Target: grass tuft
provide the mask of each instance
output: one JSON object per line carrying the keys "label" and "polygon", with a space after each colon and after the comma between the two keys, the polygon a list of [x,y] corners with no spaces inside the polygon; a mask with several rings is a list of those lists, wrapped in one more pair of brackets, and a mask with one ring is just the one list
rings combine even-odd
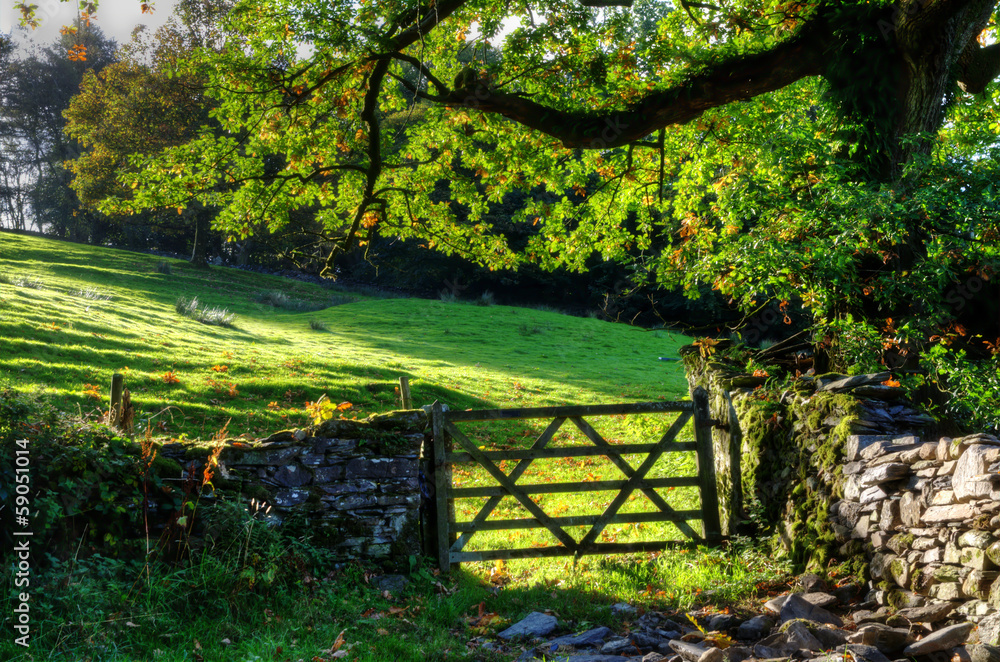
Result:
{"label": "grass tuft", "polygon": [[78,290],[75,292],[75,296],[97,301],[108,301],[112,300],[112,295],[103,292],[93,287],[87,287]]}
{"label": "grass tuft", "polygon": [[541,326],[535,324],[525,323],[518,324],[517,330],[520,335],[527,337],[543,333],[543,330]]}
{"label": "grass tuft", "polygon": [[496,303],[494,295],[491,291],[488,290],[483,292],[481,296],[475,301],[476,305],[489,307],[490,306],[494,306]]}
{"label": "grass tuft", "polygon": [[269,306],[274,308],[296,312],[313,312],[324,309],[327,305],[321,304],[313,303],[293,298],[281,291],[275,290],[258,292],[252,299],[257,303]]}
{"label": "grass tuft", "polygon": [[317,331],[328,331],[329,329],[327,323],[321,320],[316,319],[312,319],[309,323],[311,329]]}
{"label": "grass tuft", "polygon": [[44,289],[44,283],[39,277],[31,277],[20,275],[9,277],[3,276],[0,281],[18,287],[41,290]]}
{"label": "grass tuft", "polygon": [[164,261],[160,261],[156,266],[156,271],[161,274],[170,275],[172,274],[172,268],[169,262]]}
{"label": "grass tuft", "polygon": [[227,309],[215,307],[199,307],[199,303],[197,297],[190,299],[183,297],[177,299],[175,308],[178,313],[193,320],[209,325],[228,327],[233,327],[236,319],[236,314],[229,311]]}

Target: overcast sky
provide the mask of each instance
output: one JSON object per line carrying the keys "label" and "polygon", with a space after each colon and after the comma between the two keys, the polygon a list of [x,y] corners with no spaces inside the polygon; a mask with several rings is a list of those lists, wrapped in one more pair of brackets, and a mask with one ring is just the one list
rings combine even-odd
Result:
{"label": "overcast sky", "polygon": [[[18,28],[20,14],[16,7],[18,0],[0,0],[0,31],[10,33],[12,29],[19,40],[30,39],[43,46],[53,43],[59,38],[59,31],[62,26],[70,24],[75,19],[78,2],[60,2],[56,0],[27,0],[29,4],[37,4],[36,16],[40,22],[38,29],[25,31]],[[155,11],[152,15],[142,14],[141,7],[142,0],[99,0],[96,23],[107,36],[114,39],[121,45],[130,41],[133,29],[141,23],[153,29],[163,24],[171,14],[177,0],[154,0]]]}

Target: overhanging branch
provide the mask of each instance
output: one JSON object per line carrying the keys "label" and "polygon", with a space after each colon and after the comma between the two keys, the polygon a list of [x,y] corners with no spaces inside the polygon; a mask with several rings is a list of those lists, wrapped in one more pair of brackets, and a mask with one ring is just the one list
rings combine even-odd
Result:
{"label": "overhanging branch", "polygon": [[736,101],[746,100],[762,94],[780,89],[805,77],[821,73],[829,35],[822,20],[810,21],[795,37],[767,51],[743,56],[714,65],[693,76],[684,84],[651,93],[630,109],[597,114],[558,110],[519,95],[506,93],[478,84],[473,88],[455,90],[443,100],[449,106],[470,108],[501,115],[559,140],[568,148],[605,149],[632,143],[661,128],[694,120],[707,110]]}

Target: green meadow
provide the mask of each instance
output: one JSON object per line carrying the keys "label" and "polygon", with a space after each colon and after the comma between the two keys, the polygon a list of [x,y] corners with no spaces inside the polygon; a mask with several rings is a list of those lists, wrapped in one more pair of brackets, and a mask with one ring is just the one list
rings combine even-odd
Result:
{"label": "green meadow", "polygon": [[[4,233],[0,240],[0,374],[7,386],[44,392],[67,408],[97,420],[107,408],[112,373],[123,373],[136,410],[137,435],[150,425],[155,436],[172,439],[208,439],[225,427],[229,436],[261,437],[280,429],[310,424],[308,404],[326,396],[331,402],[352,404],[344,415],[357,417],[398,408],[397,379],[408,376],[416,407],[437,400],[453,408],[496,408],[685,399],[687,390],[680,363],[659,361],[658,356],[675,356],[685,337],[544,310],[406,298],[384,298],[226,268],[197,269],[182,261]],[[536,460],[521,483],[618,479],[622,474],[601,458]],[[592,425],[612,443],[657,440],[672,416],[594,419]],[[471,437],[488,448],[509,448],[529,444],[548,421],[466,426]],[[571,516],[604,508],[614,495],[609,492],[583,499],[566,494],[537,497],[554,516]],[[540,545],[549,534],[517,530],[476,534],[471,547]],[[609,527],[602,539],[622,542],[678,536],[673,527],[634,524]],[[229,327],[203,323],[177,313],[177,300],[182,299],[235,316]],[[690,455],[667,454],[649,476],[692,474],[694,465]],[[456,482],[466,487],[485,483],[485,473],[472,467],[456,467]],[[568,423],[552,441],[559,446],[590,443]],[[494,517],[524,516],[522,507],[508,497],[494,510]],[[484,500],[459,500],[456,511],[462,519],[472,519]],[[697,507],[691,488],[677,488],[677,508]],[[652,505],[639,494],[622,511],[648,510]]]}
{"label": "green meadow", "polygon": [[[398,379],[409,377],[415,407],[439,401],[456,410],[687,399],[687,387],[680,362],[660,362],[689,341],[682,336],[536,309],[492,305],[486,300],[459,302],[387,297],[379,292],[318,285],[226,268],[197,269],[182,261],[0,232],[0,388],[42,398],[86,424],[99,421],[107,409],[111,374],[123,373],[135,408],[135,434],[163,441],[205,440],[221,436],[251,438],[311,424],[310,404],[324,397],[343,406],[342,416],[358,417],[399,408]],[[31,659],[332,659],[339,632],[351,659],[508,659],[479,649],[472,641],[487,636],[531,610],[552,609],[569,628],[596,623],[619,624],[606,607],[621,600],[656,608],[688,608],[711,599],[733,605],[755,594],[757,582],[778,577],[776,566],[749,545],[727,549],[561,560],[467,564],[449,577],[438,577],[429,562],[412,557],[411,586],[403,596],[382,594],[359,567],[330,572],[324,581],[298,579],[277,592],[232,582],[232,555],[204,555],[152,582],[147,569],[100,557],[53,565],[49,576],[55,596],[39,610],[40,644],[52,653]],[[622,474],[602,458],[535,460],[520,483],[620,480]],[[611,444],[657,441],[674,415],[593,418],[590,422]],[[490,449],[528,447],[548,420],[461,425],[474,442]],[[536,500],[547,513],[558,516],[601,513],[614,492],[539,495]],[[468,549],[552,545],[547,532],[516,530],[478,533]],[[620,542],[682,538],[673,525],[609,525],[600,540]],[[287,555],[309,541],[289,541],[270,531],[253,553],[287,572]],[[655,464],[650,476],[691,475],[695,470],[692,453],[671,453]],[[453,478],[462,487],[491,484],[483,470],[459,465]],[[676,488],[667,499],[677,509],[698,507],[693,488]],[[558,446],[590,443],[567,422],[552,442]],[[525,517],[524,509],[507,497],[494,512],[493,518]],[[456,502],[458,520],[473,519],[484,498]],[[206,603],[189,613],[176,600],[187,591]],[[653,504],[638,494],[622,512],[651,510]],[[205,323],[182,313],[193,309],[224,325]],[[246,558],[254,539],[249,532],[238,550]],[[627,457],[634,468],[641,457]]]}
{"label": "green meadow", "polygon": [[[439,400],[453,408],[516,407],[685,398],[687,390],[680,365],[658,362],[657,356],[673,356],[686,339],[680,336],[539,310],[374,296],[227,268],[197,269],[183,261],[10,234],[0,234],[0,376],[11,386],[43,390],[85,414],[105,407],[112,372],[122,372],[138,409],[139,432],[150,419],[161,435],[208,438],[231,419],[229,430],[254,435],[309,422],[305,405],[325,394],[332,400],[352,403],[351,417],[399,407],[395,387],[400,376],[409,376],[415,406]],[[197,299],[202,307],[223,309],[236,315],[232,327],[208,325],[179,315],[175,310],[178,298]],[[170,274],[157,271],[161,263],[169,266]],[[285,307],[268,304],[277,298]]]}

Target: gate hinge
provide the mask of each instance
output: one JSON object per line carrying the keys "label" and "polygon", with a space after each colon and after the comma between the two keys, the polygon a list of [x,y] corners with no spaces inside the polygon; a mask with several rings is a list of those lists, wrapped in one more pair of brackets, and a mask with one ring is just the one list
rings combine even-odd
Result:
{"label": "gate hinge", "polygon": [[730,423],[727,421],[723,421],[718,419],[710,418],[707,422],[710,426],[716,429],[726,431],[728,432],[730,429]]}

